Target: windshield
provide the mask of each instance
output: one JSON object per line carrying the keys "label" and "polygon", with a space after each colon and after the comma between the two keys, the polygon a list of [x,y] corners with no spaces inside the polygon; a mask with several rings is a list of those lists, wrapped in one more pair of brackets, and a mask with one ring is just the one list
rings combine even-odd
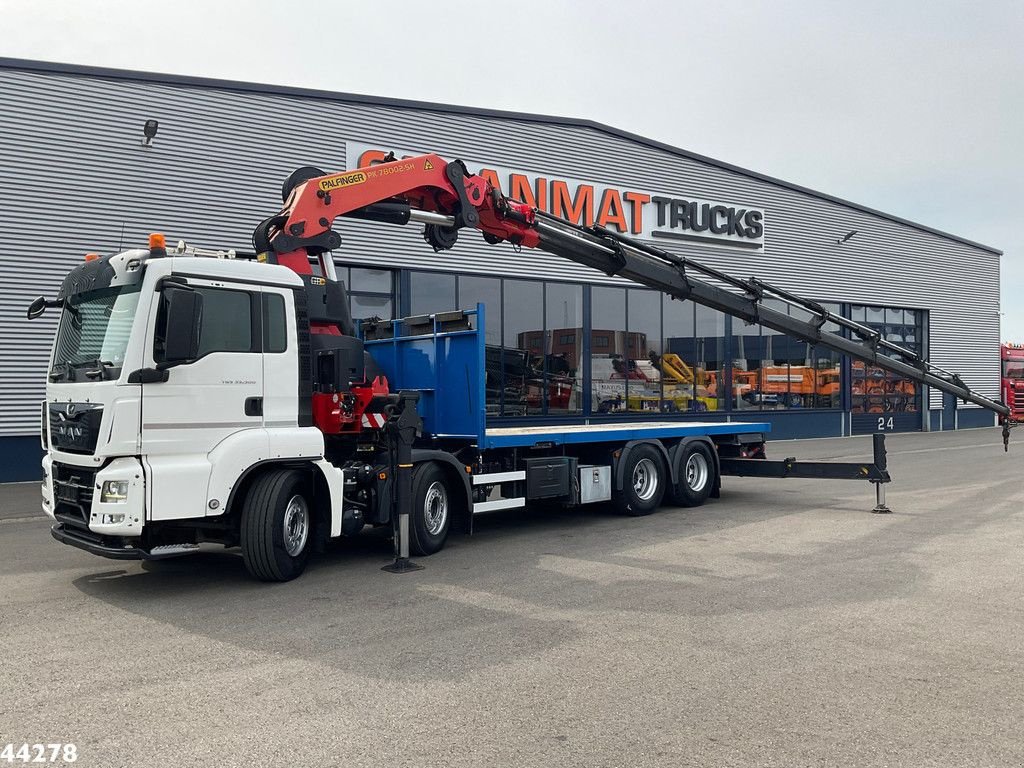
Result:
{"label": "windshield", "polygon": [[51,380],[76,381],[113,378],[120,373],[140,293],[140,285],[105,289],[74,295],[65,303],[58,330],[51,373]]}
{"label": "windshield", "polygon": [[1003,360],[1003,375],[1005,378],[1024,379],[1024,359],[1020,360]]}

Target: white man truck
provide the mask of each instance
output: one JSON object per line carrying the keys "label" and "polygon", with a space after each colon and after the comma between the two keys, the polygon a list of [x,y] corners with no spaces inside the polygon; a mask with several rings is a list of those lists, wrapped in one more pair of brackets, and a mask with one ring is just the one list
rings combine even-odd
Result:
{"label": "white man truck", "polygon": [[[453,247],[461,230],[480,230],[488,243],[536,247],[871,362],[1001,413],[1006,407],[972,392],[958,378],[879,338],[877,333],[759,280],[742,281],[600,227],[576,227],[504,197],[459,162],[428,155],[351,171],[333,174],[302,167],[284,182],[282,210],[259,225],[253,237],[257,259],[235,258],[235,253],[166,248],[162,235],[152,236],[148,247],[90,259],[69,273],[55,299],[38,298],[28,310],[30,319],[53,307],[61,310],[42,408],[43,509],[53,520],[54,539],[111,559],[152,559],[188,554],[206,543],[239,548],[248,571],[259,580],[284,581],[300,575],[311,553],[370,524],[394,530],[396,572],[417,569],[409,557],[440,551],[454,526],[471,532],[475,515],[542,502],[570,505],[608,502],[625,515],[645,515],[667,502],[691,507],[719,494],[723,475],[862,479],[876,483],[879,511],[885,511],[883,488],[889,479],[881,440],[871,463],[845,464],[766,460],[764,450],[766,423],[651,421],[494,428],[486,424],[484,306],[426,316],[352,324],[345,286],[336,277],[331,253],[341,242],[330,226],[339,215],[400,224],[417,221],[435,251]],[[806,321],[762,305],[765,295],[802,307]],[[827,322],[842,325],[845,335],[822,331]]]}

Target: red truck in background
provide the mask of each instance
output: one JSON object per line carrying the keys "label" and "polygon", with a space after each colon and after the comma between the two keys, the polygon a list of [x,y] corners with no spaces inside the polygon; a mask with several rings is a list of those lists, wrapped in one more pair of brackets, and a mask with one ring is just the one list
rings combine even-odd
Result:
{"label": "red truck in background", "polygon": [[1024,344],[1003,343],[1000,348],[1001,354],[1001,391],[1004,402],[1011,410],[1011,418],[1018,421],[1024,420]]}

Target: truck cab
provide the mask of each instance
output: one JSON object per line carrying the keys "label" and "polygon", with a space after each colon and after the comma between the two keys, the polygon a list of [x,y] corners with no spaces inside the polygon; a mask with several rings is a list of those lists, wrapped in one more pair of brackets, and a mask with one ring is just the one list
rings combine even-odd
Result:
{"label": "truck cab", "polygon": [[[139,249],[87,261],[67,275],[57,301],[62,311],[52,352],[42,413],[43,469],[42,508],[54,521],[54,538],[109,557],[158,557],[191,551],[204,539],[231,544],[236,535],[224,519],[250,470],[271,461],[322,462],[325,437],[315,426],[299,426],[300,350],[296,295],[304,290],[302,279],[287,267],[196,255]],[[293,528],[311,529],[308,509],[293,522]],[[341,484],[342,474],[330,466],[335,482]]]}
{"label": "truck cab", "polygon": [[1004,402],[1011,410],[1011,418],[1018,421],[1024,420],[1024,344],[1004,343],[1001,347],[1001,390]]}

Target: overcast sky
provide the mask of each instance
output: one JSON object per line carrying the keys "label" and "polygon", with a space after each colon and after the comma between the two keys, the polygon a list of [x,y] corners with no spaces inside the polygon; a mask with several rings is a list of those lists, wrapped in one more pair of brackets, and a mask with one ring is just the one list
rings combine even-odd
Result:
{"label": "overcast sky", "polygon": [[1024,1],[981,2],[776,0],[760,3],[516,0],[509,2],[345,2],[173,0],[0,0],[0,55],[25,58],[264,82],[592,119],[908,218],[1003,250],[1003,339],[1024,341]]}

